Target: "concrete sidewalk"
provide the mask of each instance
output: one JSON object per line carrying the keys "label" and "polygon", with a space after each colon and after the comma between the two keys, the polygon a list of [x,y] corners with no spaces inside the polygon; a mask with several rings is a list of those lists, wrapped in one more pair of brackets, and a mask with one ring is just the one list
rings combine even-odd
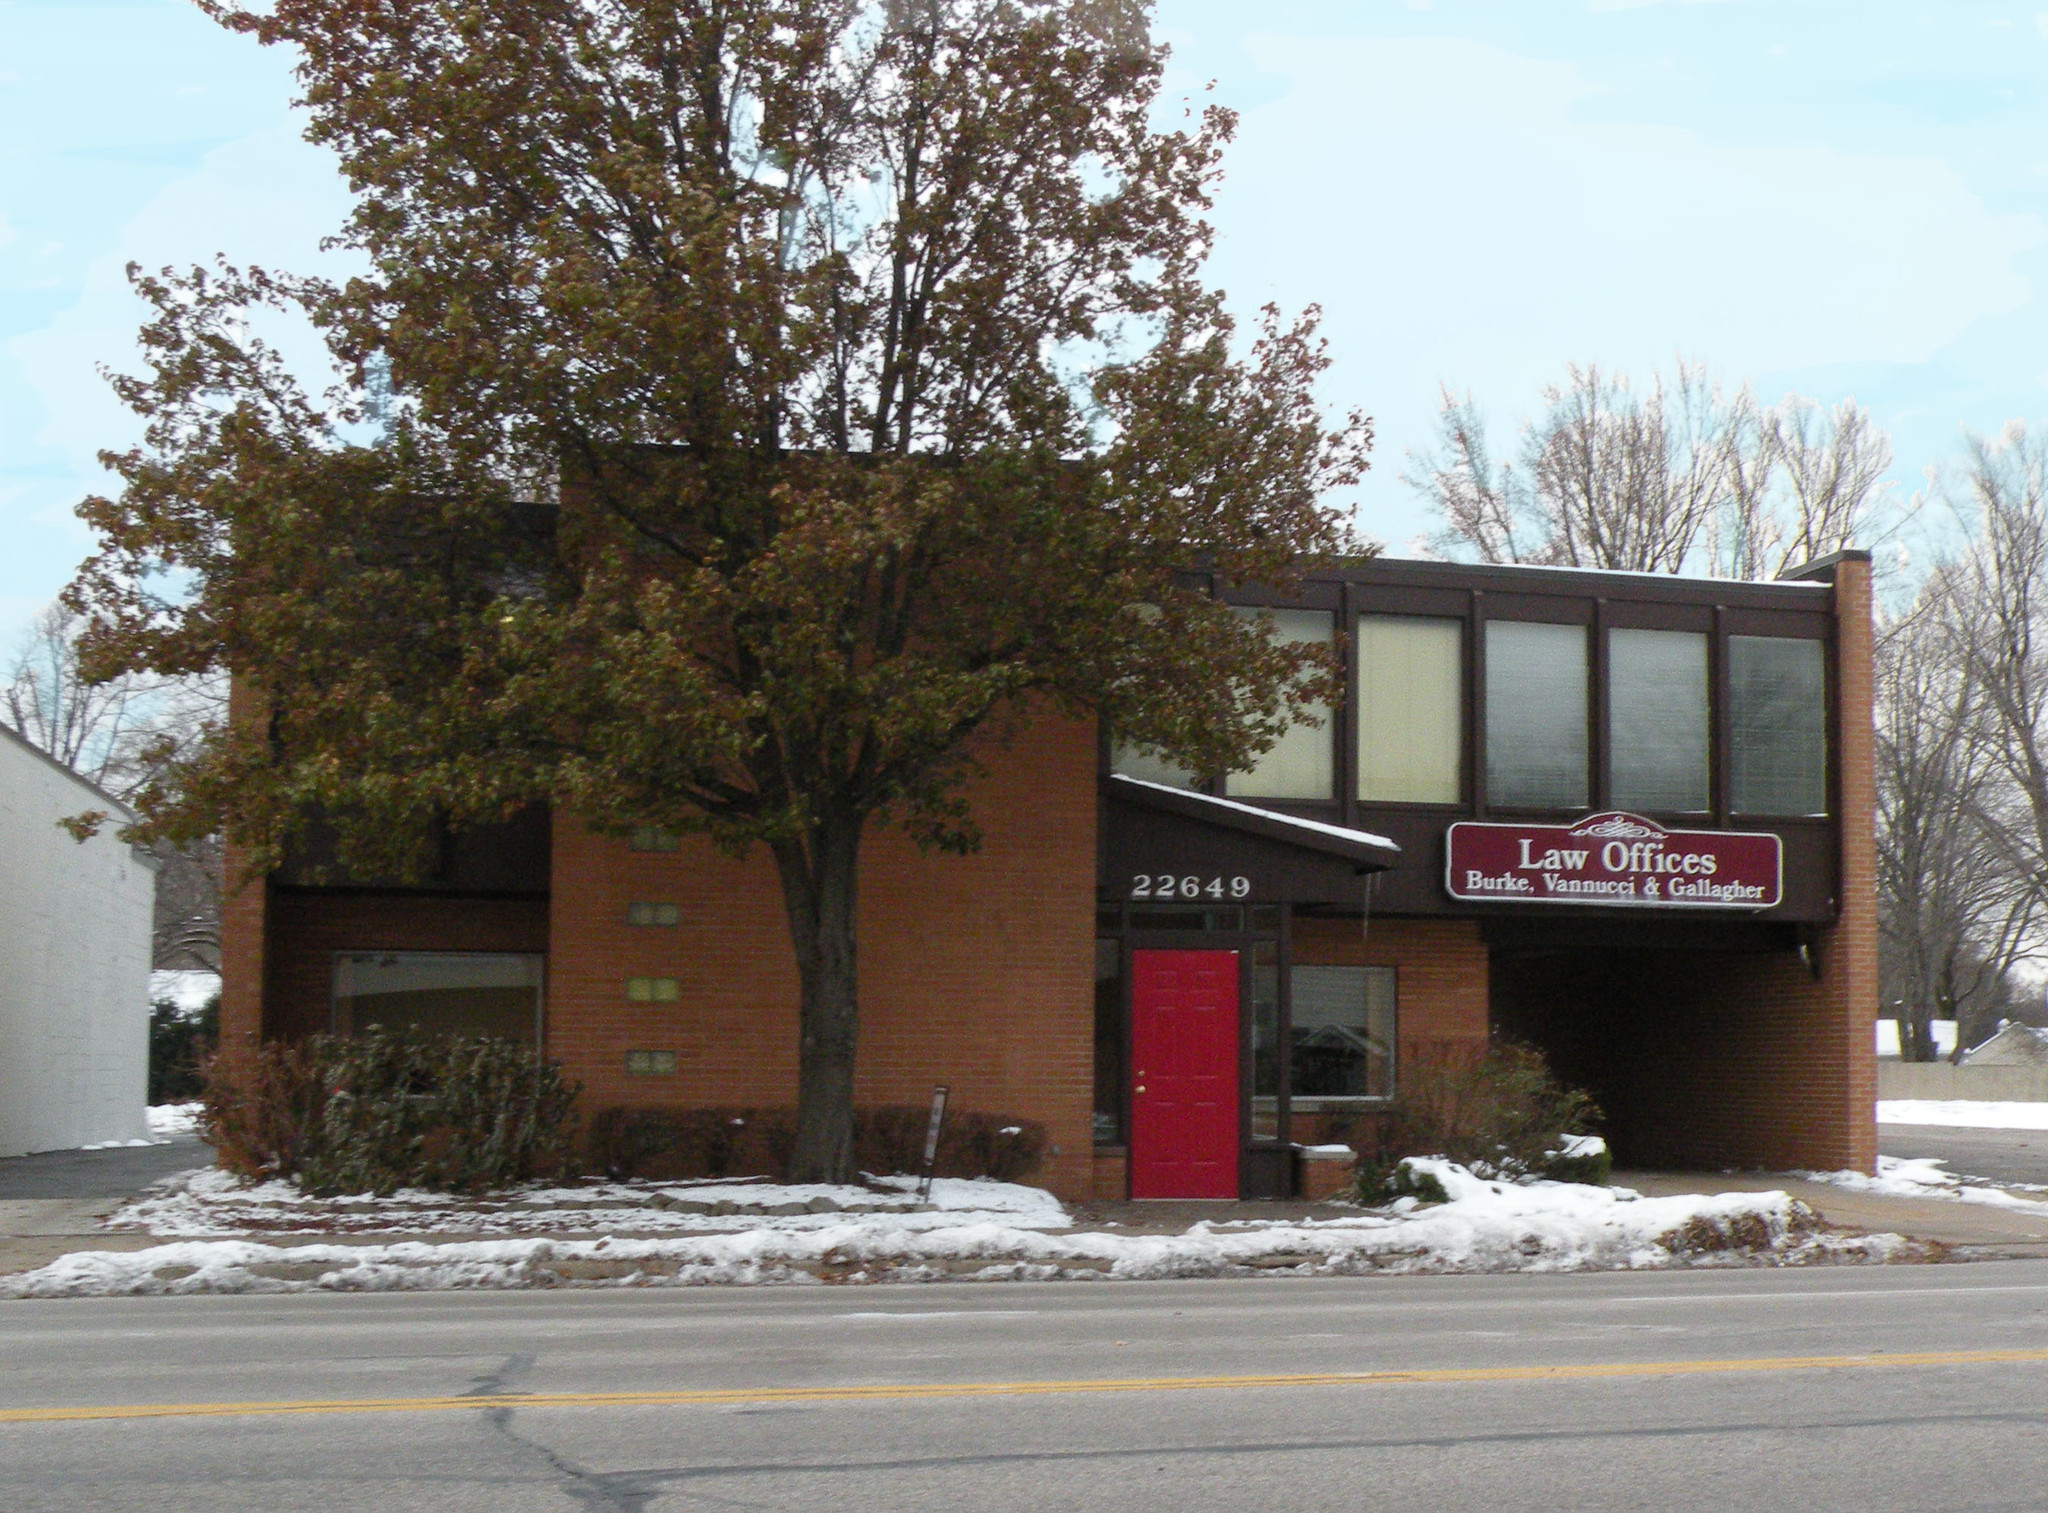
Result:
{"label": "concrete sidewalk", "polygon": [[33,1269],[75,1250],[141,1250],[158,1242],[148,1235],[103,1232],[99,1222],[158,1179],[213,1164],[213,1151],[195,1136],[181,1136],[150,1146],[121,1146],[98,1150],[53,1151],[0,1159],[0,1275]]}

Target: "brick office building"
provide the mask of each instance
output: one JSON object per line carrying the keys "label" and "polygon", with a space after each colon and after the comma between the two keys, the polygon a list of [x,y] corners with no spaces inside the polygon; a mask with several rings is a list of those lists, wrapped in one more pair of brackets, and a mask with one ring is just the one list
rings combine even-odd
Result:
{"label": "brick office building", "polygon": [[[1316,573],[1289,598],[1225,592],[1287,637],[1345,641],[1351,696],[1318,724],[1301,723],[1251,771],[1204,783],[1071,721],[1043,721],[989,759],[975,802],[987,844],[969,858],[924,855],[889,831],[870,837],[861,891],[862,1103],[915,1102],[944,1080],[958,1105],[1041,1120],[1053,1143],[1043,1182],[1067,1196],[1284,1194],[1295,1177],[1291,1152],[1391,1097],[1405,1063],[1508,1033],[1544,1048],[1563,1077],[1593,1089],[1622,1162],[1672,1166],[1872,1167],[1875,987],[1868,556],[1844,551],[1775,584],[1379,560]],[[498,831],[451,838],[436,878],[408,890],[317,885],[293,865],[228,903],[222,1026],[231,1036],[288,1036],[379,1021],[492,1029],[536,1040],[586,1086],[587,1105],[789,1103],[795,1091],[797,986],[772,862],[653,832],[619,840],[537,810]]]}

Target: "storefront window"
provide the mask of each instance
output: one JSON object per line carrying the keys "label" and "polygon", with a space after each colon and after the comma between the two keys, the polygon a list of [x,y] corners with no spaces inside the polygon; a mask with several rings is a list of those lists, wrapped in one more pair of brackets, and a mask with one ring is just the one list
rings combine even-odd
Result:
{"label": "storefront window", "polygon": [[1292,1109],[1311,1113],[1335,1100],[1391,1097],[1394,1090],[1396,1031],[1396,971],[1390,967],[1296,966],[1291,969],[1290,1069]]}
{"label": "storefront window", "polygon": [[1704,811],[1709,807],[1709,729],[1708,638],[1702,633],[1616,628],[1608,636],[1608,734],[1611,801],[1616,807],[1635,810]]}
{"label": "storefront window", "polygon": [[431,1035],[494,1035],[532,1044],[538,1041],[544,961],[540,954],[417,952],[353,952],[336,954],[333,971],[333,1027],[337,1034],[353,1035],[375,1028]]}
{"label": "storefront window", "polygon": [[1486,625],[1486,694],[1487,798],[1490,805],[1553,809],[1583,808],[1588,798],[1587,633],[1581,626],[1496,620]]}
{"label": "storefront window", "polygon": [[1113,1145],[1122,1143],[1125,1068],[1120,944],[1115,938],[1097,938],[1095,944],[1094,1100],[1093,1143]]}
{"label": "storefront window", "polygon": [[1827,812],[1824,645],[1815,639],[1733,636],[1729,637],[1730,787],[1732,808],[1745,814],[1816,815]]}
{"label": "storefront window", "polygon": [[1278,946],[1272,943],[1261,943],[1252,947],[1251,974],[1252,1083],[1251,1139],[1274,1140],[1279,1138],[1278,1097],[1281,1079],[1280,996]]}
{"label": "storefront window", "polygon": [[1453,619],[1364,615],[1357,622],[1358,701],[1357,706],[1358,799],[1375,802],[1456,804],[1460,798],[1460,773],[1463,738],[1463,623]]}
{"label": "storefront window", "polygon": [[[1273,747],[1256,758],[1250,770],[1229,774],[1224,789],[1229,796],[1272,799],[1327,800],[1334,796],[1334,729],[1328,704],[1305,705],[1296,721]],[[1334,616],[1328,611],[1237,607],[1239,617],[1267,621],[1271,634],[1283,642],[1328,647],[1333,639]]]}

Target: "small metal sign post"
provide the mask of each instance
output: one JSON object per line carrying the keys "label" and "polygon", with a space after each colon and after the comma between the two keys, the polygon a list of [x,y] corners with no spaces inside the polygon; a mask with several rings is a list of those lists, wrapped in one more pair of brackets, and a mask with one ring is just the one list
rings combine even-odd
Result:
{"label": "small metal sign post", "polygon": [[934,1085],[927,1132],[923,1150],[921,1179],[919,1198],[920,1203],[929,1203],[935,1164],[948,1096],[948,1085]]}

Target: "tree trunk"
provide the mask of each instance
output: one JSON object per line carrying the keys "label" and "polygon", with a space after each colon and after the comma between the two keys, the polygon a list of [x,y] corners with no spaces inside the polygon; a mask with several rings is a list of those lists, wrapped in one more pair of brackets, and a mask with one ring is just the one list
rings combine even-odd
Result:
{"label": "tree trunk", "polygon": [[856,921],[860,820],[834,816],[811,827],[803,836],[774,846],[800,981],[799,1074],[795,1137],[788,1178],[796,1183],[840,1183],[852,1179],[854,1087],[858,1032]]}

